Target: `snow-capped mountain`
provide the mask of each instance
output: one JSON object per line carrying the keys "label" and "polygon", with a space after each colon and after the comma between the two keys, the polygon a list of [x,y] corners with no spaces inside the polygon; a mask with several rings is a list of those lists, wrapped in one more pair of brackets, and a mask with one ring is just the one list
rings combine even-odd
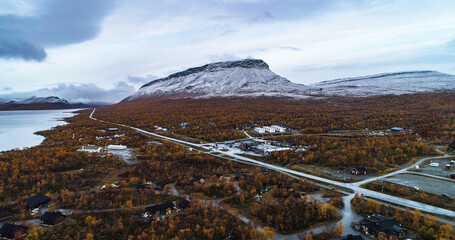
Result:
{"label": "snow-capped mountain", "polygon": [[67,100],[63,99],[61,99],[55,96],[43,97],[36,97],[34,96],[23,100],[15,101],[13,102],[16,104],[24,104],[43,103],[54,103],[69,104],[69,102]]}
{"label": "snow-capped mountain", "polygon": [[361,77],[348,78],[325,81],[310,85],[311,87],[319,89],[318,91],[320,95],[333,96],[345,96],[356,97],[376,95],[394,94],[394,95],[418,93],[423,92],[455,91],[455,76],[434,71],[415,71],[411,72],[406,72],[386,73]]}
{"label": "snow-capped mountain", "polygon": [[422,71],[387,73],[361,77],[347,78],[325,81],[309,85],[296,84],[272,72],[267,64],[261,60],[247,59],[245,60],[213,63],[179,72],[150,82],[141,87],[137,92],[122,101],[126,101],[151,97],[165,97],[179,98],[186,97],[199,98],[222,97],[236,96],[243,97],[253,97],[266,96],[300,98],[339,96],[356,97],[391,94],[399,95],[426,92],[455,91],[455,76],[434,71]]}
{"label": "snow-capped mountain", "polygon": [[4,103],[0,103],[0,111],[3,110],[37,110],[58,109],[64,109],[85,108],[90,106],[80,103],[70,103],[66,100],[53,96],[50,97],[32,97],[27,99],[15,101],[11,101]]}
{"label": "snow-capped mountain", "polygon": [[126,98],[125,101],[154,96],[193,97],[201,98],[216,97],[239,96],[255,97],[256,96],[272,96],[302,98],[307,97],[309,88],[303,85],[294,83],[272,72],[264,61],[260,60],[247,59],[245,60],[213,63],[176,73],[164,78],[155,80],[142,86],[136,93]]}

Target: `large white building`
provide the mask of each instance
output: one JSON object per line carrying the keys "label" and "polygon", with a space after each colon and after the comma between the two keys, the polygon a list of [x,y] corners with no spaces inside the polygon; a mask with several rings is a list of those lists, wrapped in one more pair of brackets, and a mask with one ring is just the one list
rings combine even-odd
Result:
{"label": "large white building", "polygon": [[271,128],[275,129],[276,132],[285,132],[286,130],[286,128],[278,125],[272,125]]}
{"label": "large white building", "polygon": [[127,146],[123,145],[111,145],[107,146],[107,149],[110,150],[123,150],[127,149]]}
{"label": "large white building", "polygon": [[265,126],[262,128],[264,128],[266,132],[273,133],[275,132],[275,129],[269,126]]}
{"label": "large white building", "polygon": [[79,149],[76,151],[83,152],[95,153],[99,153],[101,152],[103,148],[101,147],[100,147],[93,145],[89,145],[87,146],[83,146]]}
{"label": "large white building", "polygon": [[256,127],[255,129],[254,127],[254,131],[258,133],[262,133],[261,134],[265,133],[265,129],[260,127]]}
{"label": "large white building", "polygon": [[289,148],[290,147],[277,147],[275,148],[268,148],[264,149],[264,153],[265,155],[269,155],[274,152],[288,151],[293,149]]}

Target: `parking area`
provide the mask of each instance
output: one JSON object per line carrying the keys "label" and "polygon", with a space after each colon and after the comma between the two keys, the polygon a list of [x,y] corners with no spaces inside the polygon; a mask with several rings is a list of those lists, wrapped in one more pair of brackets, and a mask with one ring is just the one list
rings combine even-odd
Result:
{"label": "parking area", "polygon": [[455,197],[455,183],[447,181],[421,176],[409,174],[399,174],[392,177],[384,179],[384,180],[411,187],[416,187],[422,191],[436,194],[440,195],[443,194],[447,194],[450,196]]}
{"label": "parking area", "polygon": [[430,162],[424,164],[419,166],[419,172],[426,174],[428,174],[442,177],[446,177],[450,174],[455,172],[455,165],[452,165],[450,170],[446,170],[446,165],[450,163],[451,160],[447,159],[436,159],[431,161],[431,163],[436,163],[439,165],[437,166],[430,166]]}

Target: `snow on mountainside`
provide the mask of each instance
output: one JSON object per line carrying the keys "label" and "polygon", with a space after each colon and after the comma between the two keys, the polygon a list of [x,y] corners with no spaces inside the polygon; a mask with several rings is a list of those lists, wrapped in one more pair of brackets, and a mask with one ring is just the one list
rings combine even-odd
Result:
{"label": "snow on mountainside", "polygon": [[247,60],[214,63],[190,69],[170,75],[167,77],[155,80],[142,86],[137,92],[122,101],[126,101],[151,97],[163,97],[180,98],[185,97],[202,98],[235,96],[244,97],[255,97],[266,96],[300,98],[338,96],[357,97],[390,94],[409,94],[423,92],[455,91],[455,76],[433,71],[423,71],[388,73],[360,77],[339,79],[320,82],[306,86],[294,83],[272,72],[263,60],[245,59]]}
{"label": "snow on mountainside", "polygon": [[45,97],[34,97],[34,96],[27,99],[22,100],[18,101],[14,101],[15,104],[24,104],[43,103],[54,103],[69,104],[69,102],[67,100],[63,99],[61,99],[55,96]]}
{"label": "snow on mountainside", "polygon": [[155,96],[192,97],[205,98],[211,97],[244,96],[250,97],[261,96],[272,96],[302,98],[307,97],[308,91],[308,87],[300,84],[293,83],[286,79],[272,72],[264,61],[260,60],[247,59],[240,61],[221,62],[209,64],[199,67],[193,68],[173,74],[161,79],[155,80],[143,86],[134,94],[126,98],[125,101]]}
{"label": "snow on mountainside", "polygon": [[455,91],[455,76],[434,71],[415,71],[409,72],[386,73],[361,77],[348,78],[325,81],[309,85],[320,90],[317,92],[322,95],[333,96],[346,96],[355,97],[377,95],[392,94],[396,95],[417,93],[422,92],[430,92]]}
{"label": "snow on mountainside", "polygon": [[66,100],[53,96],[50,97],[32,97],[27,99],[15,101],[11,101],[3,103],[0,103],[0,111],[9,110],[38,110],[59,109],[64,109],[85,108],[89,106],[81,103],[70,103]]}

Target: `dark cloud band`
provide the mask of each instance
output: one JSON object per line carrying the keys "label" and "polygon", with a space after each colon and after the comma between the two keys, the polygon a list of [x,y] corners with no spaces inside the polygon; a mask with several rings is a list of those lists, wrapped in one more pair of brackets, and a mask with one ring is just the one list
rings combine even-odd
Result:
{"label": "dark cloud band", "polygon": [[35,15],[31,16],[5,15],[0,15],[0,58],[9,59],[22,59],[28,61],[43,61],[47,55],[44,48],[83,42],[92,39],[96,37],[101,28],[101,23],[104,18],[113,8],[115,1],[107,0],[80,0],[76,1],[68,0],[49,0],[40,2]]}
{"label": "dark cloud band", "polygon": [[0,58],[11,59],[15,59],[20,58],[29,61],[43,61],[47,55],[45,51],[40,47],[30,42],[25,41],[18,39],[0,39]]}

